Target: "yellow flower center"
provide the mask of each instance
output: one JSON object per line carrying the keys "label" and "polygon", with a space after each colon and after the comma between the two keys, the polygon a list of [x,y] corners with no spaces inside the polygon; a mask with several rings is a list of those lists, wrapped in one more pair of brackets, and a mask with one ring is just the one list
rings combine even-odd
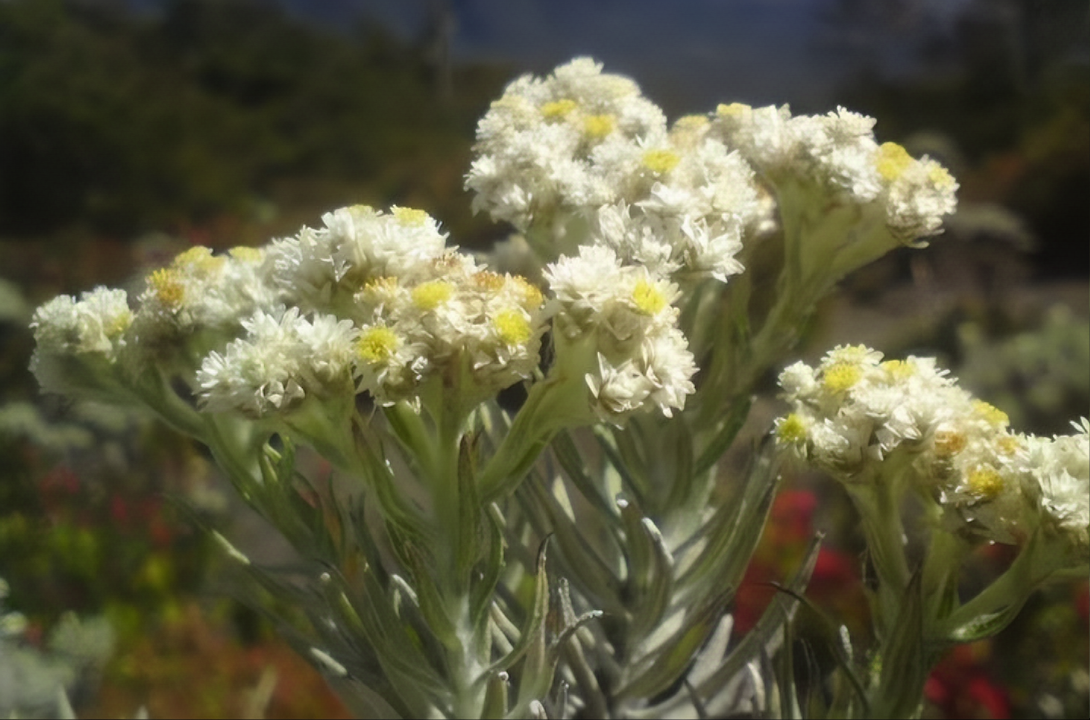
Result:
{"label": "yellow flower center", "polygon": [[185,288],[178,275],[177,271],[169,268],[162,268],[153,272],[147,279],[148,286],[155,292],[155,296],[162,305],[172,309],[177,309],[183,304],[185,295]]}
{"label": "yellow flower center", "polygon": [[653,172],[660,175],[668,173],[677,166],[680,161],[680,156],[672,151],[663,149],[654,149],[644,153],[642,160],[644,166]]}
{"label": "yellow flower center", "polygon": [[908,361],[896,360],[891,360],[880,363],[880,367],[884,369],[891,380],[899,381],[909,378],[915,374],[915,364]]}
{"label": "yellow flower center", "polygon": [[649,316],[655,315],[663,309],[667,303],[666,299],[662,292],[652,283],[642,279],[637,281],[632,293],[632,300],[638,310],[642,313]]}
{"label": "yellow flower center", "polygon": [[1009,423],[1009,418],[1007,414],[987,402],[980,400],[974,400],[972,404],[973,409],[976,415],[984,420],[991,425],[998,428],[1006,427]]}
{"label": "yellow flower center", "polygon": [[522,296],[521,306],[527,310],[533,310],[539,308],[544,300],[543,294],[539,288],[520,276],[514,276],[510,278]]}
{"label": "yellow flower center", "polygon": [[592,139],[601,139],[613,132],[615,125],[615,117],[609,114],[587,116],[583,122],[583,127],[585,135]]}
{"label": "yellow flower center", "polygon": [[389,359],[399,344],[399,339],[393,331],[385,327],[374,327],[363,332],[357,342],[356,349],[360,358],[372,363],[380,363]]}
{"label": "yellow flower center", "polygon": [[241,261],[255,263],[260,262],[264,259],[264,254],[260,249],[247,246],[237,246],[229,250],[230,256]]}
{"label": "yellow flower center", "polygon": [[862,368],[855,364],[845,363],[836,363],[824,371],[823,380],[823,386],[829,393],[838,393],[846,391],[857,383],[861,378],[863,374]]}
{"label": "yellow flower center", "polygon": [[1020,439],[1015,435],[1003,435],[997,442],[999,452],[1005,455],[1012,455],[1020,449],[1021,445]]}
{"label": "yellow flower center", "polygon": [[472,277],[473,283],[480,289],[491,292],[497,292],[505,285],[506,281],[504,276],[494,272],[486,270],[482,270],[475,273]]}
{"label": "yellow flower center", "polygon": [[959,432],[952,430],[940,430],[935,433],[934,440],[934,446],[936,455],[940,457],[950,457],[962,451],[965,447],[967,443],[967,439],[965,435]]}
{"label": "yellow flower center", "polygon": [[445,302],[452,296],[454,288],[450,283],[443,281],[429,281],[419,285],[412,290],[411,295],[414,305],[423,310],[432,310]]}
{"label": "yellow flower center", "polygon": [[985,500],[991,500],[995,498],[1002,492],[1004,485],[1001,475],[994,469],[988,466],[980,466],[969,473],[967,480],[968,488],[973,495]]}
{"label": "yellow flower center", "polygon": [[392,213],[401,225],[408,227],[423,227],[428,219],[428,215],[424,210],[394,206],[392,209]]}
{"label": "yellow flower center", "polygon": [[113,318],[103,327],[104,331],[107,337],[113,338],[122,334],[131,324],[133,315],[130,311],[124,311]]}
{"label": "yellow flower center", "polygon": [[876,158],[876,166],[880,175],[888,181],[893,181],[900,177],[911,164],[913,159],[902,146],[896,143],[886,142],[879,147]]}
{"label": "yellow flower center", "polygon": [[202,246],[196,246],[180,254],[172,261],[171,268],[181,271],[206,276],[218,271],[225,264],[225,259],[221,256],[214,256],[209,248]]}
{"label": "yellow flower center", "polygon": [[508,345],[521,345],[531,338],[532,330],[529,322],[521,311],[514,309],[507,309],[499,312],[492,318],[492,324],[501,340]]}
{"label": "yellow flower center", "polygon": [[578,105],[574,100],[568,99],[563,99],[555,101],[547,102],[540,106],[541,115],[547,119],[559,119],[566,116],[576,109]]}
{"label": "yellow flower center", "polygon": [[776,429],[777,438],[783,443],[796,444],[805,441],[807,437],[807,430],[806,425],[800,416],[795,413],[789,413],[778,425]]}
{"label": "yellow flower center", "polygon": [[941,165],[934,162],[928,170],[928,178],[931,183],[938,188],[943,189],[947,189],[952,188],[955,184],[955,180],[947,170]]}
{"label": "yellow flower center", "polygon": [[698,130],[708,125],[710,121],[705,115],[688,115],[680,118],[674,123],[674,129],[686,131]]}
{"label": "yellow flower center", "polygon": [[719,116],[728,117],[739,117],[743,115],[748,111],[751,110],[751,106],[741,103],[732,103],[730,104],[719,104],[716,111]]}

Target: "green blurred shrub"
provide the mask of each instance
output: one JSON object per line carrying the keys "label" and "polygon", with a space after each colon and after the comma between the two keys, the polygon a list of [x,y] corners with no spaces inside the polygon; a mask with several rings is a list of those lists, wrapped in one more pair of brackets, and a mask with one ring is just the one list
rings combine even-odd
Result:
{"label": "green blurred shrub", "polygon": [[1008,412],[1013,426],[1042,433],[1058,433],[1067,430],[1060,419],[1087,415],[1090,403],[1090,324],[1085,317],[1077,317],[1068,306],[1056,304],[1047,310],[1041,322],[1032,329],[1000,337],[989,336],[982,323],[965,322],[957,329],[963,361],[958,372],[961,380],[978,395],[991,398]]}

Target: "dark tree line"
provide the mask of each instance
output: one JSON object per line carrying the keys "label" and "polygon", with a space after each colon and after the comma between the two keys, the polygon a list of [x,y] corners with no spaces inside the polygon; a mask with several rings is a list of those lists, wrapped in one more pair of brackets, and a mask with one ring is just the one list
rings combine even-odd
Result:
{"label": "dark tree line", "polygon": [[[438,102],[435,67],[425,44],[400,40],[367,22],[339,31],[310,25],[256,0],[174,0],[154,14],[132,13],[121,3],[68,0],[11,0],[0,4],[0,234],[39,235],[76,223],[98,232],[129,234],[225,213],[247,213],[257,198],[277,200],[287,188],[309,183],[369,188],[379,202],[398,202],[417,178],[426,187],[433,167],[448,175],[464,172],[464,163],[476,119],[504,81],[503,69],[456,68],[450,81],[458,89],[450,102]],[[438,194],[456,183],[448,179]]]}

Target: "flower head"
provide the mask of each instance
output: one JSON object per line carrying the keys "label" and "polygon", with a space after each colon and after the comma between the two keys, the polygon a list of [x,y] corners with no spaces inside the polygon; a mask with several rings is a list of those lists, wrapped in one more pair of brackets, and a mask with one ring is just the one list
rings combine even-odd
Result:
{"label": "flower head", "polygon": [[583,246],[578,256],[562,258],[547,267],[545,275],[555,299],[554,332],[557,338],[556,368],[585,378],[591,397],[591,408],[597,417],[619,424],[631,412],[655,404],[666,414],[684,407],[685,397],[695,391],[691,379],[696,370],[694,358],[677,326],[678,310],[671,305],[678,295],[677,285],[653,275],[644,266],[622,266],[614,251],[604,246]]}
{"label": "flower head", "polygon": [[882,361],[882,355],[864,346],[840,346],[829,352],[815,369],[799,362],[785,369],[779,381],[792,410],[774,424],[777,442],[792,453],[848,483],[882,480],[888,458],[895,454],[908,460],[910,484],[933,497],[942,507],[951,529],[989,540],[1010,543],[1023,539],[1040,524],[1069,539],[1071,546],[1086,549],[1090,479],[1090,443],[1086,443],[1086,422],[1076,435],[1048,440],[1010,432],[1006,413],[960,389],[931,358],[912,357]]}
{"label": "flower head", "polygon": [[84,292],[78,301],[71,296],[62,295],[37,308],[29,326],[33,329],[39,352],[55,354],[98,354],[113,359],[124,342],[123,335],[132,322],[133,316],[128,303],[127,293],[123,290],[112,290],[100,286],[92,291]]}
{"label": "flower head", "polygon": [[240,327],[241,321],[260,309],[269,309],[275,306],[278,293],[268,282],[263,266],[265,261],[264,250],[246,247],[235,248],[225,255],[215,255],[208,247],[196,246],[177,255],[168,266],[154,271],[147,276],[145,290],[139,297],[139,307],[135,320],[136,330],[143,344],[166,343],[201,330],[209,330],[231,334]]}
{"label": "flower head", "polygon": [[451,252],[437,258],[415,274],[402,278],[384,277],[368,283],[355,297],[356,312],[364,326],[357,350],[356,366],[360,389],[370,392],[383,403],[412,398],[419,384],[431,377],[442,377],[444,385],[460,395],[460,400],[472,405],[495,392],[531,375],[538,365],[540,341],[547,326],[542,292],[522,277],[496,273],[478,266],[469,255]]}
{"label": "flower head", "polygon": [[79,300],[67,295],[58,296],[37,309],[30,324],[37,345],[31,360],[31,369],[45,391],[58,393],[77,392],[96,386],[105,381],[103,375],[110,374],[121,352],[128,343],[127,334],[134,318],[125,291],[99,287],[81,295]]}
{"label": "flower head", "polygon": [[248,416],[257,417],[289,411],[309,395],[323,396],[352,390],[350,382],[356,332],[351,322],[326,315],[316,315],[311,319],[302,316],[297,308],[279,309],[271,312],[259,311],[243,323],[247,335],[228,344],[223,352],[210,352],[196,374],[201,407],[208,412],[238,411]]}
{"label": "flower head", "polygon": [[372,279],[384,277],[407,277],[423,271],[430,262],[445,252],[446,236],[440,232],[437,222],[422,210],[395,207],[387,214],[363,204],[335,210],[322,216],[324,227],[320,229],[304,228],[295,236],[273,242],[267,253],[266,267],[273,285],[277,287],[284,301],[306,309],[343,313],[354,293]]}
{"label": "flower head", "polygon": [[[476,193],[473,203],[474,211],[487,210],[496,220],[505,220],[525,231],[533,222],[549,228],[554,235],[563,236],[570,219],[587,209],[616,200],[623,187],[620,178],[641,162],[647,148],[666,138],[665,119],[660,109],[642,96],[635,82],[622,76],[602,73],[602,66],[588,58],[577,58],[543,79],[527,75],[511,83],[478,124],[476,154],[465,184]],[[666,156],[652,155],[653,163],[665,170]]]}

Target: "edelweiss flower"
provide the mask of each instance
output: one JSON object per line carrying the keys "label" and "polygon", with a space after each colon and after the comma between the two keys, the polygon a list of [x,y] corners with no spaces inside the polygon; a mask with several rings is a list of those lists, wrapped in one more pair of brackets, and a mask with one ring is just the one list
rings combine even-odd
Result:
{"label": "edelweiss flower", "polygon": [[719,140],[707,136],[697,139],[697,129],[674,134],[663,147],[645,152],[642,159],[642,171],[633,174],[645,182],[633,182],[626,201],[603,206],[594,213],[597,233],[593,238],[613,248],[624,261],[644,264],[655,274],[668,274],[678,271],[705,272],[722,281],[744,269],[735,257],[742,247],[742,240],[747,228],[755,225],[765,208],[760,204],[752,170],[737,152],[729,152]]}
{"label": "edelweiss flower", "polygon": [[271,312],[259,311],[243,323],[247,335],[229,343],[223,353],[213,351],[205,359],[197,373],[197,380],[202,408],[210,412],[239,411],[254,417],[288,411],[308,395],[351,391],[350,379],[356,333],[351,321],[316,314],[311,321],[301,316],[298,308],[282,309]]}
{"label": "edelweiss flower", "polygon": [[92,291],[84,292],[78,301],[67,295],[58,296],[36,310],[30,323],[37,345],[31,359],[30,368],[45,392],[74,394],[98,389],[111,381],[106,377],[115,374],[118,356],[128,343],[127,334],[133,320],[125,291],[98,287]]}
{"label": "edelweiss flower", "polygon": [[584,377],[591,394],[591,408],[598,417],[619,424],[632,412],[653,403],[669,416],[674,408],[683,408],[685,397],[695,391],[691,379],[696,370],[694,358],[677,326],[678,311],[671,304],[678,296],[677,285],[651,275],[643,265],[622,267],[613,250],[602,246],[584,246],[577,257],[564,257],[547,267],[545,276],[555,297],[554,329],[557,354],[555,365],[558,371]]}
{"label": "edelweiss flower", "polygon": [[1086,422],[1078,435],[1050,440],[1011,433],[1007,415],[988,403],[972,398],[929,358],[882,361],[881,354],[862,346],[840,346],[829,352],[816,369],[799,362],[785,369],[779,380],[792,411],[775,422],[776,441],[797,456],[848,483],[883,477],[884,462],[896,452],[910,459],[910,482],[941,503],[951,529],[992,541],[1011,543],[1025,538],[1035,525],[1043,524],[1068,537],[1073,547],[1086,549],[1090,484],[1090,445],[1086,441]]}
{"label": "edelweiss flower", "polygon": [[1043,523],[1051,530],[1065,536],[1070,544],[1084,559],[1090,547],[1090,421],[1083,417],[1079,423],[1072,423],[1076,430],[1074,434],[1050,439],[1034,438],[1028,442],[1027,463],[1039,493],[1039,506]]}
{"label": "edelweiss flower", "polygon": [[371,392],[382,404],[410,397],[418,384],[435,374],[444,377],[444,385],[456,389],[462,400],[471,405],[507,386],[529,377],[538,366],[540,341],[546,327],[542,292],[521,277],[499,274],[476,266],[471,256],[451,251],[405,279],[394,277],[379,278],[365,285],[356,297],[356,310],[364,326],[358,349],[357,366],[361,389]]}
{"label": "edelweiss flower", "polygon": [[644,149],[663,141],[666,135],[665,119],[658,107],[641,96],[638,86],[626,77],[601,73],[602,66],[587,58],[577,58],[543,79],[526,75],[511,83],[482,119],[477,130],[476,157],[467,176],[466,187],[474,191],[473,211],[488,210],[494,219],[508,221],[525,232],[533,223],[548,229],[557,239],[567,234],[569,221],[586,210],[619,199],[620,183],[640,161]]}
{"label": "edelweiss flower", "polygon": [[272,282],[280,291],[285,302],[310,310],[343,312],[354,293],[368,281],[382,277],[407,277],[421,271],[445,251],[446,235],[439,232],[438,223],[424,211],[395,207],[387,214],[367,206],[358,205],[323,214],[324,229],[303,228],[295,237],[274,241],[267,251],[266,267]]}
{"label": "edelweiss flower", "polygon": [[[957,184],[944,168],[926,157],[916,160],[895,143],[878,144],[873,135],[874,119],[841,108],[822,116],[792,116],[787,106],[754,109],[744,104],[720,105],[708,135],[721,138],[729,148],[735,149],[755,167],[776,196],[786,233],[787,253],[797,270],[793,283],[819,287],[833,282],[900,245],[916,245],[920,239],[940,232],[943,217],[955,210]],[[796,230],[806,227],[805,237]]]}
{"label": "edelweiss flower", "polygon": [[166,267],[155,271],[146,278],[146,289],[139,297],[140,306],[135,319],[136,330],[143,343],[157,342],[207,329],[231,333],[240,326],[241,321],[259,309],[269,309],[275,306],[278,292],[268,283],[263,267],[264,250],[245,247],[234,248],[226,255],[214,255],[208,247],[196,246],[180,254]]}
{"label": "edelweiss flower", "polygon": [[127,293],[123,290],[112,290],[101,286],[91,291],[83,293],[79,301],[68,295],[62,295],[37,308],[29,326],[33,329],[39,353],[74,355],[81,354],[98,354],[113,360],[123,343],[122,335],[132,323],[133,315],[128,304]]}

